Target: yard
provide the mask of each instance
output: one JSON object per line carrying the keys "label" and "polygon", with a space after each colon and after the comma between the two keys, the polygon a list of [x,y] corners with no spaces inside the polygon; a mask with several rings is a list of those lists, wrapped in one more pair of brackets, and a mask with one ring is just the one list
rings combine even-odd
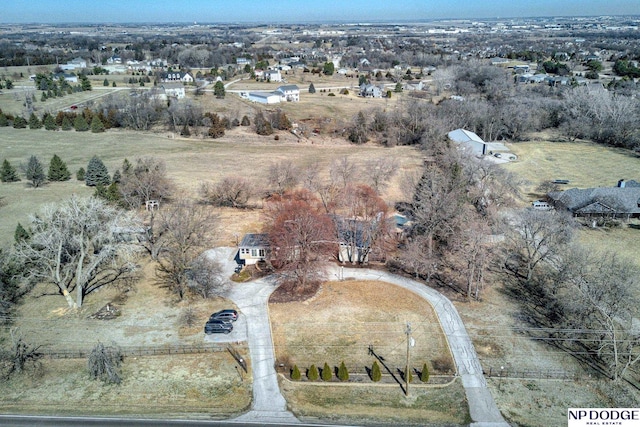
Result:
{"label": "yard", "polygon": [[[304,417],[318,417],[324,419],[342,419],[346,422],[386,422],[419,423],[432,422],[439,425],[446,423],[464,423],[467,416],[467,407],[461,385],[458,381],[451,382],[454,368],[447,342],[431,304],[408,291],[385,282],[345,280],[325,282],[315,296],[304,302],[270,303],[269,308],[277,362],[285,365],[281,383],[286,397],[294,413]],[[400,387],[383,368],[383,375],[389,380],[379,384],[372,383],[366,373],[375,359],[368,351],[370,347],[399,379],[406,363],[406,323],[411,323],[415,345],[411,350],[412,368],[419,371],[426,362],[432,375],[428,386],[422,385],[415,374],[410,397],[406,399]],[[336,368],[343,360],[350,373],[350,378],[356,383],[351,387],[324,383],[294,382],[289,381],[288,368],[296,364],[303,374],[313,364],[320,368],[326,363]]]}

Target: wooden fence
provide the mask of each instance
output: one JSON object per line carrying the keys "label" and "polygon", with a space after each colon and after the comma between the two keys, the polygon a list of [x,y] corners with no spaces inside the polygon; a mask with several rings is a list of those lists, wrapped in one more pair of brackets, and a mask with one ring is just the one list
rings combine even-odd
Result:
{"label": "wooden fence", "polygon": [[[218,344],[214,343],[205,345],[180,345],[152,347],[146,346],[120,346],[119,348],[124,356],[148,356],[161,355],[184,354],[190,354],[209,353],[227,351],[227,344]],[[63,350],[42,348],[38,351],[46,357],[57,359],[76,359],[87,358],[92,349],[71,349]]]}

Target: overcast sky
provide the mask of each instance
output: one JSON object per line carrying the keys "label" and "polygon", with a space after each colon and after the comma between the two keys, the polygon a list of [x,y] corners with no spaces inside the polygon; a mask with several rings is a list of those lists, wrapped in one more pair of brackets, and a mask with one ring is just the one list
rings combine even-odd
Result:
{"label": "overcast sky", "polygon": [[580,16],[640,14],[640,0],[397,0],[85,0],[65,0],[57,2],[49,0],[2,0],[0,11],[0,23],[23,23],[27,22],[50,23],[122,23],[145,22],[263,22],[302,23],[324,21],[364,22],[371,21],[422,20],[448,18],[477,18],[551,16]]}

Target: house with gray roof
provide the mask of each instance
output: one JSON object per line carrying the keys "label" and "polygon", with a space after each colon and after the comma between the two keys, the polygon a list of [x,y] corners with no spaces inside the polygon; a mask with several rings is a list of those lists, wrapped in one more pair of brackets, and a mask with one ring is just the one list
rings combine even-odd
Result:
{"label": "house with gray roof", "polygon": [[476,133],[461,128],[448,132],[448,138],[452,141],[471,151],[474,155],[484,155],[488,153],[487,143],[480,138]]}
{"label": "house with gray roof", "polygon": [[246,265],[252,265],[257,263],[262,260],[265,260],[269,254],[269,247],[270,247],[268,234],[264,233],[249,233],[244,236],[239,246],[237,258]]}
{"label": "house with gray roof", "polygon": [[574,188],[563,191],[550,192],[548,196],[558,211],[565,210],[571,212],[574,216],[583,217],[600,217],[619,218],[627,220],[631,218],[640,217],[640,187],[623,185],[615,187],[603,187],[582,189]]}

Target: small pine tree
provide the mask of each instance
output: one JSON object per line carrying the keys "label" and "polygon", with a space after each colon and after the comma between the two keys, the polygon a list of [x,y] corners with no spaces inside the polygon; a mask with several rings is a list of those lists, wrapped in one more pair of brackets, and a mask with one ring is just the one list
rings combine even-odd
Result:
{"label": "small pine tree", "polygon": [[321,377],[323,381],[330,381],[332,378],[332,374],[331,369],[328,364],[328,363],[325,362],[325,363],[322,370]]}
{"label": "small pine tree", "polygon": [[20,178],[18,177],[17,170],[11,165],[7,159],[4,159],[2,166],[0,170],[0,181],[5,182],[15,182],[20,181]]}
{"label": "small pine tree", "polygon": [[67,116],[64,116],[63,121],[62,119],[61,129],[64,131],[68,131],[74,128],[71,122]]}
{"label": "small pine tree", "polygon": [[88,165],[85,176],[85,182],[87,186],[95,186],[101,183],[103,186],[107,186],[111,183],[111,179],[109,175],[108,170],[104,164],[97,156],[93,156]]}
{"label": "small pine tree", "polygon": [[315,87],[313,83],[310,83],[308,91],[311,95],[312,94],[316,93],[316,91]]}
{"label": "small pine tree", "polygon": [[78,170],[76,173],[76,179],[79,181],[84,181],[85,179],[85,169],[81,167]]}
{"label": "small pine tree", "polygon": [[244,115],[241,120],[241,126],[250,126],[250,119],[245,115]]}
{"label": "small pine tree", "polygon": [[16,129],[23,129],[27,127],[27,120],[20,116],[16,116],[14,119],[13,123],[13,127]]}
{"label": "small pine tree", "polygon": [[31,113],[31,114],[28,121],[28,125],[30,129],[39,129],[42,127],[42,123],[35,114],[36,113]]}
{"label": "small pine tree", "polygon": [[113,88],[117,87],[116,83],[114,80],[112,83],[112,87],[115,87]]}
{"label": "small pine tree", "polygon": [[71,175],[67,168],[67,164],[59,158],[55,153],[50,162],[48,173],[48,179],[51,181],[66,181],[70,179]]}
{"label": "small pine tree", "polygon": [[301,378],[301,374],[299,369],[295,363],[292,371],[291,374],[291,379],[297,381],[299,381]]}
{"label": "small pine tree", "polygon": [[89,129],[89,125],[83,115],[79,114],[80,115],[77,115],[74,121],[74,127],[76,131],[81,132],[88,131]]}
{"label": "small pine tree", "polygon": [[341,362],[341,363],[338,369],[338,378],[342,381],[348,381],[349,377],[349,375],[348,371],[344,362]]}
{"label": "small pine tree", "polygon": [[107,87],[109,86],[109,82],[107,78],[105,78],[103,82],[103,86]]}
{"label": "small pine tree", "polygon": [[22,223],[18,223],[15,230],[14,235],[14,239],[16,243],[20,243],[21,242],[29,239],[30,235],[28,231],[20,224]]}
{"label": "small pine tree", "polygon": [[317,381],[319,378],[319,373],[317,368],[315,364],[312,364],[309,369],[307,375],[308,379],[311,381]]}
{"label": "small pine tree", "polygon": [[105,131],[105,127],[104,124],[97,115],[94,115],[91,122],[91,132],[94,133],[100,133]]}
{"label": "small pine tree", "polygon": [[425,363],[420,374],[420,379],[423,383],[427,383],[429,379],[430,374],[428,368],[427,364]]}
{"label": "small pine tree", "polygon": [[129,175],[132,171],[132,166],[130,162],[127,158],[125,158],[122,165],[122,174],[126,176],[127,175]]}
{"label": "small pine tree", "polygon": [[41,102],[45,102],[48,98],[46,94],[47,93],[43,91],[41,95]]}
{"label": "small pine tree", "polygon": [[117,169],[114,174],[112,178],[112,183],[116,183],[117,184],[121,182],[122,178],[122,177],[121,173],[119,169]]}
{"label": "small pine tree", "polygon": [[46,130],[56,130],[58,129],[58,125],[56,123],[55,119],[52,115],[48,114],[44,117],[43,123]]}
{"label": "small pine tree", "polygon": [[122,200],[122,196],[117,183],[113,182],[107,187],[106,194],[106,200],[111,203],[116,204],[117,204]]}
{"label": "small pine tree", "polygon": [[9,126],[9,121],[5,114],[4,113],[0,113],[0,127],[5,127]]}
{"label": "small pine tree", "polygon": [[371,371],[371,377],[372,381],[377,382],[381,381],[381,372],[379,364],[375,360],[374,362]]}
{"label": "small pine tree", "polygon": [[25,174],[26,178],[30,181],[30,185],[37,188],[43,185],[46,181],[46,177],[41,163],[37,157],[32,155],[29,159],[27,164],[25,168]]}
{"label": "small pine tree", "polygon": [[93,196],[100,199],[106,200],[107,198],[107,188],[102,184],[96,184]]}

